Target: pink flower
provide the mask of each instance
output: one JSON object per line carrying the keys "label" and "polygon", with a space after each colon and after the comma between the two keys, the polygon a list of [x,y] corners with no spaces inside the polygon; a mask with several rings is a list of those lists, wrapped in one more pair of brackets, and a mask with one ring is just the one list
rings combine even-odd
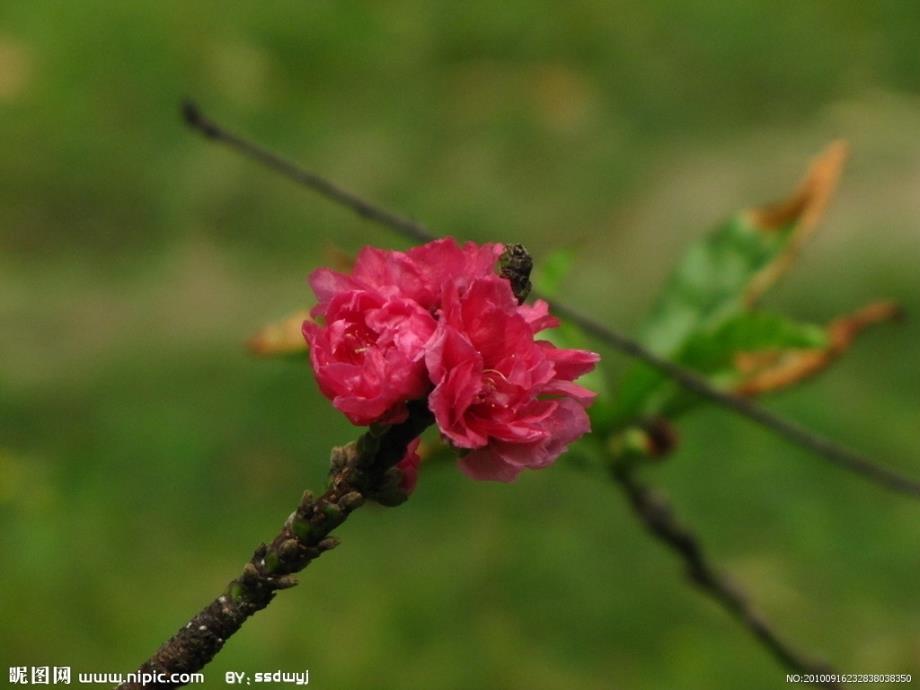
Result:
{"label": "pink flower", "polygon": [[[547,467],[590,427],[586,409],[595,395],[574,381],[592,369],[600,357],[592,352],[559,348],[535,337],[539,331],[559,325],[544,301],[519,306],[507,279],[497,276],[494,268],[503,246],[464,244],[447,237],[404,252],[366,248],[361,251],[350,275],[326,269],[316,270],[309,279],[319,301],[302,329],[310,345],[310,358],[321,391],[355,424],[396,423],[407,418],[407,401],[426,399],[442,435],[463,452],[460,468],[472,478],[511,481],[524,469]],[[415,440],[398,466],[403,473],[403,489],[408,495],[416,484],[419,460]]]}
{"label": "pink flower", "polygon": [[584,408],[592,402],[594,393],[574,383],[574,379],[592,369],[600,357],[590,352],[555,348],[550,342],[534,340],[535,332],[557,324],[542,301],[532,306],[519,306],[507,281],[494,275],[445,286],[438,328],[426,349],[425,362],[435,387],[428,400],[441,433],[456,447],[470,450],[460,461],[461,469],[473,478],[511,481],[525,468],[537,469],[548,466],[574,441],[591,428]]}
{"label": "pink flower", "polygon": [[420,443],[420,438],[416,438],[408,444],[405,456],[396,466],[402,474],[402,479],[400,485],[400,490],[408,496],[413,492],[417,484],[419,468],[421,461],[420,456],[417,451]]}
{"label": "pink flower", "polygon": [[324,319],[323,325],[307,321],[303,326],[303,333],[309,344],[311,361],[321,392],[356,425],[400,422],[406,417],[405,403],[409,400],[424,398],[432,387],[425,370],[424,348],[435,327],[433,312],[439,307],[443,285],[466,284],[472,279],[494,273],[495,262],[502,250],[501,245],[468,243],[461,246],[452,238],[445,238],[402,252],[365,247],[358,255],[352,275],[347,275],[328,269],[319,269],[310,276],[310,283],[319,301],[311,313],[314,319]]}
{"label": "pink flower", "polygon": [[413,300],[426,310],[433,311],[439,307],[443,285],[458,282],[465,284],[476,278],[494,274],[496,262],[504,248],[499,244],[479,245],[469,242],[461,246],[451,237],[430,242],[404,252],[365,247],[359,252],[351,276],[327,269],[319,269],[312,274],[310,282],[319,301],[317,308],[319,315],[324,315],[325,307],[334,296],[350,290],[365,290],[377,292],[385,296],[396,295]]}
{"label": "pink flower", "polygon": [[463,288],[475,279],[495,275],[496,262],[505,248],[500,244],[490,243],[478,245],[470,241],[461,246],[451,237],[441,239],[410,249],[406,254],[413,263],[422,279],[423,291],[415,298],[426,308],[435,309],[441,306],[442,294],[445,286],[455,286]]}
{"label": "pink flower", "polygon": [[[405,403],[410,400],[424,398],[431,387],[424,365],[424,348],[435,329],[435,321],[431,314],[414,302],[395,293],[385,296],[378,292],[358,288],[345,290],[329,297],[314,309],[313,315],[325,318],[325,326],[308,321],[304,323],[303,332],[310,345],[310,359],[321,391],[355,425],[367,425],[377,422],[393,423],[405,420],[407,413]],[[323,288],[313,284],[318,296]],[[318,281],[315,273],[310,282]]]}

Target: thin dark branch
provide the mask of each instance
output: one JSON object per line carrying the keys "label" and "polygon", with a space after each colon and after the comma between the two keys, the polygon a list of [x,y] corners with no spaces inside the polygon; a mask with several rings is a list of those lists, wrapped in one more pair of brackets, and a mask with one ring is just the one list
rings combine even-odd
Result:
{"label": "thin dark branch", "polygon": [[173,674],[199,672],[222,648],[226,641],[253,615],[267,606],[278,591],[297,585],[293,574],[303,570],[311,561],[338,544],[338,540],[328,535],[368,498],[387,505],[395,505],[406,498],[399,488],[400,472],[393,467],[404,455],[408,444],[433,422],[426,401],[410,404],[410,419],[379,434],[369,430],[358,441],[333,450],[329,487],[318,499],[306,491],[299,504],[269,545],[260,544],[239,576],[228,585],[225,591],[190,620],[136,671],[137,681],[120,685],[118,690],[140,690],[144,688],[174,688],[184,684],[165,681]]}
{"label": "thin dark branch", "polygon": [[[677,521],[670,503],[663,497],[642,484],[634,475],[634,466],[627,462],[617,462],[613,468],[613,477],[626,495],[635,514],[653,536],[677,554],[684,562],[688,578],[704,593],[713,599],[751,633],[780,663],[791,671],[803,674],[832,674],[837,672],[826,664],[811,659],[782,639],[769,622],[753,608],[744,595],[709,562],[697,537],[689,528]],[[817,685],[828,688],[841,688],[837,683],[823,682]]]}
{"label": "thin dark branch", "polygon": [[920,498],[920,482],[908,477],[828,438],[810,430],[795,421],[781,417],[748,398],[716,388],[700,375],[652,352],[628,337],[596,322],[565,305],[554,301],[549,301],[555,313],[573,323],[600,340],[662,372],[687,390],[752,421],[794,444],[812,452],[838,466],[894,491]]}
{"label": "thin dark branch", "polygon": [[[575,324],[599,340],[627,355],[643,362],[670,377],[685,389],[762,426],[793,444],[809,450],[836,465],[891,490],[920,498],[920,483],[859,453],[777,415],[747,398],[716,388],[700,375],[652,352],[633,339],[590,318],[570,307],[554,300],[548,300],[556,313]],[[234,150],[370,220],[385,226],[413,241],[426,242],[436,238],[436,234],[424,225],[374,204],[285,158],[278,154],[226,129],[203,114],[193,102],[187,100],[182,107],[183,118],[192,128],[209,138],[227,145]]]}
{"label": "thin dark branch", "polygon": [[182,103],[183,118],[189,126],[211,139],[225,143],[246,156],[292,180],[351,210],[366,219],[391,228],[411,241],[426,242],[436,238],[432,231],[418,223],[365,200],[355,194],[308,170],[270,150],[231,132],[206,117],[191,100]]}

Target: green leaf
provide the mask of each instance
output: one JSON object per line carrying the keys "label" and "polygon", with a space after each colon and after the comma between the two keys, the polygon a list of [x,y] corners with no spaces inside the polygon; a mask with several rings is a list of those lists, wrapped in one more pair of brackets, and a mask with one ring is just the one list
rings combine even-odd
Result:
{"label": "green leaf", "polygon": [[887,301],[870,303],[857,311],[835,318],[822,331],[824,342],[817,346],[794,348],[776,348],[758,351],[742,350],[734,355],[732,365],[737,374],[732,381],[732,387],[737,393],[748,396],[762,395],[791,387],[811,378],[823,371],[846,352],[862,332],[871,327],[887,322],[899,320],[904,313],[898,304]]}
{"label": "green leaf", "polygon": [[[735,366],[735,358],[740,353],[824,348],[827,341],[825,330],[818,326],[794,322],[780,315],[764,312],[742,312],[728,319],[715,328],[695,331],[673,357],[676,362],[702,373],[715,383],[723,387],[730,387],[742,378]],[[620,389],[620,395],[614,418],[616,422],[626,423],[637,418],[685,410],[697,399],[685,392],[656,370],[646,367],[635,367],[626,377]]]}
{"label": "green leaf", "polygon": [[828,341],[824,329],[816,325],[797,323],[781,315],[759,311],[742,313],[728,320],[712,332],[697,332],[688,340],[679,356],[679,362],[704,373],[716,373],[734,368],[734,356],[740,352],[758,352],[766,350],[780,350],[824,347]]}
{"label": "green leaf", "polygon": [[744,310],[747,303],[746,292],[754,277],[776,259],[794,233],[794,226],[766,232],[754,225],[746,214],[740,214],[692,246],[669,280],[663,293],[640,331],[640,339],[649,347],[661,354],[674,354],[696,332],[713,327]]}
{"label": "green leaf", "polygon": [[[791,197],[782,202],[740,212],[691,246],[673,274],[640,330],[639,340],[656,353],[710,374],[717,379],[723,372],[718,365],[740,348],[761,349],[771,347],[809,347],[801,341],[816,337],[817,329],[787,322],[775,316],[751,313],[752,307],[767,288],[790,266],[803,242],[812,234],[834,189],[846,156],[846,144],[837,141],[814,161],[804,180]],[[641,416],[665,409],[674,397],[682,394],[656,371],[644,365],[638,365],[628,372],[621,385],[611,422],[614,427],[626,426]]]}

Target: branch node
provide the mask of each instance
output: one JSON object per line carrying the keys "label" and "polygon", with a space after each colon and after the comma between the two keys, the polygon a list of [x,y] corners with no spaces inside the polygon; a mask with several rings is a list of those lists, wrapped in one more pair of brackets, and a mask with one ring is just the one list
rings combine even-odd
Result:
{"label": "branch node", "polygon": [[180,109],[181,115],[186,124],[199,131],[208,138],[215,139],[221,138],[221,130],[216,124],[204,116],[196,103],[190,99],[184,99],[181,104]]}

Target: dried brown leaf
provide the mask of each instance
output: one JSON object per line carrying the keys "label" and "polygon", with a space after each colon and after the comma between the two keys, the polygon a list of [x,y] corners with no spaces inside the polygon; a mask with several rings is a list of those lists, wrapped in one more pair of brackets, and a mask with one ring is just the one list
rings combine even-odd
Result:
{"label": "dried brown leaf", "polygon": [[279,321],[266,326],[246,342],[248,349],[257,356],[266,357],[289,356],[307,352],[307,344],[302,334],[302,325],[309,317],[309,313],[305,310],[301,310]]}
{"label": "dried brown leaf", "polygon": [[737,393],[751,397],[784,389],[818,374],[846,352],[860,333],[870,326],[900,318],[903,313],[899,306],[891,302],[877,302],[869,305],[853,313],[834,320],[826,327],[827,345],[821,348],[739,353],[735,356],[735,366],[742,376],[742,381],[736,388]]}
{"label": "dried brown leaf", "polygon": [[838,140],[833,142],[813,160],[805,177],[791,196],[785,200],[750,209],[746,212],[751,225],[766,232],[780,232],[792,226],[792,234],[782,253],[752,279],[747,289],[746,299],[751,305],[791,266],[805,241],[813,234],[835,190],[848,155],[849,147],[846,141]]}

